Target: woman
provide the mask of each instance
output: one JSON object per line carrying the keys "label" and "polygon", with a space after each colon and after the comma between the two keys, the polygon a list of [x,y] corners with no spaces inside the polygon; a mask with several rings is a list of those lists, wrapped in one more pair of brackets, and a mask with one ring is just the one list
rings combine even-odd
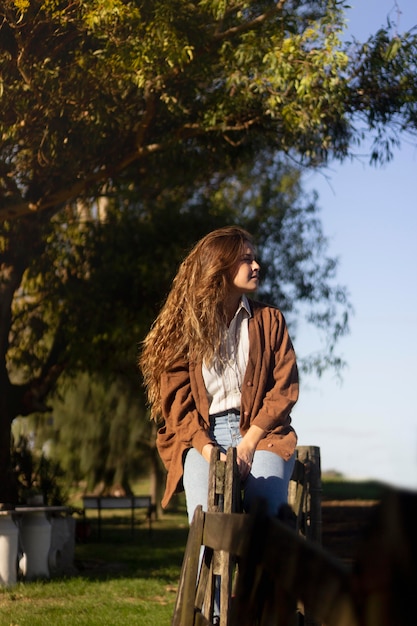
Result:
{"label": "woman", "polygon": [[241,228],[231,226],[213,231],[199,241],[180,266],[167,299],[145,340],[139,363],[144,377],[152,418],[163,421],[157,435],[157,447],[168,473],[162,506],[166,507],[174,492],[185,490],[189,521],[199,503],[207,510],[209,464],[212,446],[219,446],[224,454],[230,445],[237,448],[237,461],[244,492],[244,510],[248,511],[255,498],[262,497],[267,503],[270,514],[277,515],[281,504],[287,501],[288,484],[292,473],[297,436],[291,425],[290,412],[298,397],[298,374],[295,355],[282,313],[278,309],[249,299],[258,288],[260,267],[256,259],[251,235]]}

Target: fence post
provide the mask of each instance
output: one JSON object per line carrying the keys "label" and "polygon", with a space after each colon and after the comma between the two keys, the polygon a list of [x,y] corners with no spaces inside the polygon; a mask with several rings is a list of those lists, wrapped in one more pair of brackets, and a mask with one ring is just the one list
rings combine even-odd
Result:
{"label": "fence post", "polygon": [[307,538],[318,544],[322,544],[322,515],[321,506],[322,494],[321,471],[320,448],[316,446],[297,446],[296,450],[298,460],[304,464],[308,473],[308,480],[307,501],[306,506],[308,518],[307,523]]}

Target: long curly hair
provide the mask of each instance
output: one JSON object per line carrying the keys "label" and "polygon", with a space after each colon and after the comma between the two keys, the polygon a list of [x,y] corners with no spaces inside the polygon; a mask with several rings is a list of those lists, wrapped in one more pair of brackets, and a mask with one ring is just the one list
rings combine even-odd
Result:
{"label": "long curly hair", "polygon": [[142,373],[152,419],[158,420],[161,416],[160,382],[162,374],[179,359],[204,362],[209,365],[220,352],[222,335],[227,322],[225,303],[232,283],[247,244],[252,245],[252,236],[242,228],[233,226],[218,229],[209,233],[198,242],[181,264],[173,281],[171,289],[160,312],[143,342],[138,363]]}

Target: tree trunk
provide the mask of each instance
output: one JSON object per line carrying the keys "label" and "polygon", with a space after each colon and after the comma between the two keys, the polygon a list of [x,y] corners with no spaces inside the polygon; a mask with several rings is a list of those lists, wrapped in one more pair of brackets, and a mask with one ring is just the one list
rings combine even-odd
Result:
{"label": "tree trunk", "polygon": [[7,508],[8,505],[15,504],[17,500],[17,490],[15,487],[11,470],[11,422],[8,407],[8,391],[10,387],[6,368],[2,366],[0,376],[0,508],[2,505]]}
{"label": "tree trunk", "polygon": [[17,491],[13,482],[10,462],[11,458],[11,425],[13,418],[11,410],[13,388],[10,382],[6,361],[9,344],[9,334],[11,329],[12,313],[12,303],[15,291],[20,284],[24,269],[23,264],[15,263],[5,255],[3,259],[0,255],[0,503],[15,503],[17,496]]}

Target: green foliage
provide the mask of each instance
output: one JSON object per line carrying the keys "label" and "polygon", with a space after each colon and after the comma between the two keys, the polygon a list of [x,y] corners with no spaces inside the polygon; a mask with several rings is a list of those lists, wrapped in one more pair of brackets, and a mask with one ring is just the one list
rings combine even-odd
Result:
{"label": "green foliage", "polygon": [[30,357],[30,353],[42,355],[53,345],[63,344],[60,361],[64,361],[67,371],[85,370],[125,378],[137,392],[138,378],[136,363],[138,344],[147,331],[168,291],[173,277],[184,255],[196,240],[211,229],[230,223],[239,223],[255,235],[263,276],[260,297],[277,305],[285,312],[295,339],[298,321],[303,317],[320,331],[325,339],[325,352],[314,362],[307,355],[300,355],[300,365],[318,372],[329,367],[339,369],[343,364],[333,351],[338,339],[347,332],[350,307],[345,288],[335,282],[337,259],[326,257],[327,241],[322,232],[316,199],[302,194],[300,171],[265,152],[254,167],[240,167],[232,176],[212,179],[208,185],[168,187],[153,203],[142,200],[134,186],[109,189],[108,200],[99,217],[94,205],[89,212],[86,206],[58,214],[53,222],[54,230],[46,241],[45,253],[33,261],[22,283],[22,296],[14,304],[15,327],[9,357],[12,370],[24,361],[28,372],[35,370],[38,362]]}
{"label": "green foliage", "polygon": [[[356,42],[352,44],[351,53],[355,70],[351,75],[351,98],[350,109],[353,114],[353,122],[359,126],[366,124],[373,132],[374,142],[371,154],[371,162],[378,163],[382,153],[387,160],[392,159],[393,148],[399,146],[401,134],[409,132],[415,134],[417,115],[415,98],[416,52],[416,40],[415,29],[401,37],[397,33],[391,34],[391,25],[386,28],[381,28],[363,44]],[[396,98],[395,93],[401,93],[400,101]]]}
{"label": "green foliage", "polygon": [[[411,79],[415,73],[416,37],[411,32],[402,38],[386,29],[376,34],[361,51],[342,44],[345,2],[276,2],[265,0],[254,2],[220,2],[216,0],[194,3],[172,0],[146,2],[113,0],[66,3],[57,0],[17,2],[5,0],[0,11],[2,36],[0,46],[2,81],[0,116],[0,186],[4,196],[0,207],[5,216],[58,205],[78,196],[92,194],[134,162],[137,178],[144,196],[158,187],[160,154],[170,164],[172,152],[186,163],[199,155],[199,180],[208,179],[215,171],[230,171],[232,159],[243,160],[263,147],[296,154],[307,163],[319,164],[331,156],[346,157],[352,141],[362,138],[351,122],[357,110],[382,141],[384,125],[400,119],[402,128],[415,133],[416,88]],[[375,147],[378,160],[384,153]],[[382,121],[375,127],[375,116]]]}
{"label": "green foliage", "polygon": [[15,478],[18,484],[18,504],[30,504],[31,497],[41,495],[43,499],[43,504],[51,506],[66,504],[68,494],[65,486],[64,473],[58,461],[53,461],[45,456],[43,453],[37,453],[30,444],[28,437],[21,434],[18,438],[13,447],[12,454],[12,466]]}
{"label": "green foliage", "polygon": [[36,444],[39,448],[47,441],[49,458],[59,461],[65,476],[67,486],[84,480],[88,491],[100,485],[104,489],[115,485],[129,491],[132,479],[147,471],[146,462],[147,447],[151,441],[150,425],[144,414],[143,402],[140,402],[140,394],[132,395],[132,390],[117,379],[110,381],[80,373],[73,379],[65,379],[58,385],[58,392],[52,400],[52,417],[45,423],[45,418],[39,417],[35,426]]}

